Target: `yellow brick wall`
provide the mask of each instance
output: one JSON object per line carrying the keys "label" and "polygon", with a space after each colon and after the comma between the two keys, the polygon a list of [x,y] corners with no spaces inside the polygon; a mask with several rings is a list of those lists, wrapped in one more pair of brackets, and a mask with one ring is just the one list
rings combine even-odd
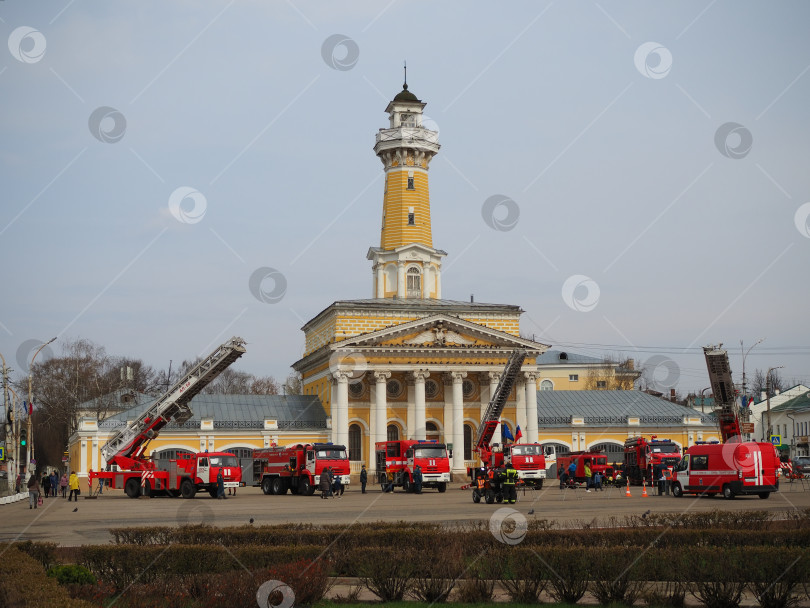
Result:
{"label": "yellow brick wall", "polygon": [[[408,173],[409,167],[389,170],[386,174],[386,182],[383,206],[384,214],[381,235],[381,249],[391,250],[407,244],[420,243],[432,247],[432,240],[428,178],[427,172],[414,169],[414,190],[407,190]],[[408,226],[408,207],[414,207],[415,225]]]}

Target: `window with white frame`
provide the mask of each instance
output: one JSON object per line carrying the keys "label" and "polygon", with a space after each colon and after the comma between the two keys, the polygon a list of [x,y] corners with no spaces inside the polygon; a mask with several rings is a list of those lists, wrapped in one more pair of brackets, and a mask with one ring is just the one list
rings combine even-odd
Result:
{"label": "window with white frame", "polygon": [[407,293],[408,297],[421,297],[421,275],[419,269],[414,267],[408,269],[406,275]]}
{"label": "window with white frame", "polygon": [[569,381],[573,382],[577,382],[579,379],[579,378],[578,374],[569,374]]}

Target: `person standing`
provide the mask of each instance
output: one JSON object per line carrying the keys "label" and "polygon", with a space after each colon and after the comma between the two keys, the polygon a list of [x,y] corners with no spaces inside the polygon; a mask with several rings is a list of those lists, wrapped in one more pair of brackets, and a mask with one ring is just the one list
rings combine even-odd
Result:
{"label": "person standing", "polygon": [[592,473],[590,465],[592,461],[588,460],[585,460],[584,465],[584,469],[586,481],[586,492],[590,492],[590,488],[592,487]]}
{"label": "person standing", "polygon": [[43,497],[47,497],[50,495],[51,485],[51,481],[50,476],[46,473],[43,477],[41,488]]}
{"label": "person standing", "polygon": [[217,487],[217,499],[226,499],[224,488],[224,479],[221,468],[218,471],[216,479]]}
{"label": "person standing", "polygon": [[422,486],[423,478],[421,469],[421,465],[417,465],[414,472],[413,476],[414,482],[414,489],[416,494],[422,494]]}
{"label": "person standing", "polygon": [[68,480],[67,473],[63,473],[62,478],[61,476],[60,483],[61,495],[63,499],[68,497],[67,496]]}
{"label": "person standing", "polygon": [[40,492],[40,485],[36,476],[37,475],[32,475],[29,480],[27,485],[29,494],[29,508],[37,509],[38,504],[38,500]]}
{"label": "person standing", "polygon": [[319,481],[319,485],[321,492],[321,499],[327,499],[329,494],[329,481],[327,468],[324,468],[320,475]]}
{"label": "person standing", "polygon": [[366,466],[362,464],[360,475],[361,491],[362,495],[366,493],[366,488],[368,476]]}
{"label": "person standing", "polygon": [[504,502],[507,504],[515,504],[517,496],[516,491],[516,485],[518,477],[517,470],[512,465],[510,458],[506,463],[504,487]]}
{"label": "person standing", "polygon": [[569,465],[568,470],[568,482],[570,487],[575,488],[576,486],[576,476],[577,464],[576,460],[572,460]]}
{"label": "person standing", "polygon": [[68,498],[68,502],[72,499],[77,502],[80,491],[79,486],[79,481],[75,471],[71,471],[69,479],[68,484],[70,491]]}

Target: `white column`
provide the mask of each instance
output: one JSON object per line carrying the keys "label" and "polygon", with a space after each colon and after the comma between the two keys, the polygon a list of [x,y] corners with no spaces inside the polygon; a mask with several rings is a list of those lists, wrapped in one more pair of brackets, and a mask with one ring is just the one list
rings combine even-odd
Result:
{"label": "white column", "polygon": [[467,374],[466,372],[452,372],[452,379],[453,385],[452,394],[453,398],[452,411],[453,445],[454,448],[453,453],[452,470],[454,474],[464,475],[466,471],[464,465],[464,444],[463,421],[463,380]]}
{"label": "white column", "polygon": [[414,432],[411,436],[412,439],[422,440],[426,439],[426,410],[425,387],[425,380],[430,375],[428,371],[424,370],[417,370],[413,372],[415,392],[415,407]]}
{"label": "white column", "polygon": [[521,441],[525,444],[526,426],[526,399],[525,382],[519,376],[516,385],[516,426],[519,425],[524,436]]}
{"label": "white column", "polygon": [[525,433],[527,443],[538,443],[538,423],[537,400],[537,374],[529,372],[524,374],[526,379],[525,390],[527,424]]}
{"label": "white column", "polygon": [[441,274],[439,265],[436,265],[436,294],[437,292],[436,299],[442,299],[441,290]]}
{"label": "white column", "polygon": [[391,373],[386,371],[375,371],[374,376],[376,381],[375,400],[375,423],[372,436],[372,443],[385,441],[387,437],[387,399],[386,386],[387,380],[391,377]]}
{"label": "white column", "polygon": [[81,445],[80,470],[76,472],[80,475],[86,475],[88,470],[87,445],[87,439],[82,439],[80,443]]}
{"label": "white column", "polygon": [[406,298],[406,283],[405,262],[399,260],[398,265],[397,294],[398,298]]}
{"label": "white column", "polygon": [[337,382],[337,397],[333,411],[332,425],[333,427],[333,442],[344,446],[348,444],[348,385],[349,373],[341,371],[333,372],[333,376]]}
{"label": "white column", "polygon": [[[490,392],[490,403],[496,392],[501,376],[501,372],[493,371],[488,372]],[[500,422],[495,429],[491,443],[495,443],[502,444],[501,435],[501,427]]]}
{"label": "white column", "polygon": [[406,395],[407,399],[406,422],[406,427],[403,434],[403,438],[408,439],[415,439],[415,386],[414,379],[411,375],[406,375]]}
{"label": "white column", "polygon": [[376,270],[376,298],[384,298],[385,293],[384,270],[384,266],[382,263],[378,263],[375,268]]}

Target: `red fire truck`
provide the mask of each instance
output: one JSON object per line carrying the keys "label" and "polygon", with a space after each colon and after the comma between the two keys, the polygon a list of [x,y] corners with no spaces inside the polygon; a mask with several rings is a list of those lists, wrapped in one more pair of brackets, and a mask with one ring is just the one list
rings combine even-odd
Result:
{"label": "red fire truck", "polygon": [[435,488],[440,492],[445,492],[450,481],[450,463],[447,451],[446,445],[432,440],[398,440],[394,441],[377,442],[375,448],[377,480],[384,489],[389,482],[388,476],[390,472],[395,487],[402,487],[405,492],[410,492],[414,490],[413,474],[417,465],[421,467],[422,477],[422,487]]}
{"label": "red fire truck", "polygon": [[607,462],[607,455],[601,452],[587,451],[577,451],[562,455],[557,455],[557,467],[558,478],[567,472],[572,460],[577,465],[575,474],[573,479],[568,478],[568,483],[582,483],[586,482],[585,469],[585,462],[589,460],[592,477],[597,472],[606,478],[613,475],[613,469]]}
{"label": "red fire truck", "polygon": [[253,486],[260,486],[265,494],[280,495],[286,494],[288,490],[301,495],[312,495],[318,486],[321,474],[327,467],[331,467],[335,478],[339,477],[344,486],[350,485],[350,464],[345,446],[328,443],[317,443],[313,444],[299,444],[282,447],[277,446],[253,451]]}
{"label": "red fire truck", "polygon": [[626,477],[632,485],[640,485],[644,482],[652,484],[654,470],[659,466],[669,469],[677,465],[681,458],[681,451],[677,444],[668,439],[657,439],[655,435],[648,440],[641,436],[628,438],[625,442],[624,451],[624,469]]}
{"label": "red fire truck", "polygon": [[727,352],[719,346],[703,347],[714,398],[720,409],[717,414],[720,432],[723,442],[699,443],[688,448],[673,474],[672,485],[673,494],[677,497],[686,493],[709,495],[723,494],[724,498],[731,499],[738,495],[756,495],[767,500],[771,492],[778,491],[781,464],[774,445],[766,442],[741,442],[739,412]]}
{"label": "red fire truck", "polygon": [[218,473],[222,472],[225,488],[234,488],[242,485],[239,461],[232,453],[206,452],[186,455],[177,459],[151,460],[143,455],[150,441],[158,436],[162,428],[171,422],[181,424],[191,418],[193,414],[189,404],[192,398],[211,382],[225,369],[245,353],[244,340],[234,336],[189,370],[178,382],[159,398],[129,426],[115,434],[101,449],[109,470],[96,472],[90,470],[88,474],[91,486],[94,479],[103,480],[108,487],[123,489],[130,498],[161,492],[174,497],[193,498],[198,490],[207,491],[212,497],[216,497]]}

